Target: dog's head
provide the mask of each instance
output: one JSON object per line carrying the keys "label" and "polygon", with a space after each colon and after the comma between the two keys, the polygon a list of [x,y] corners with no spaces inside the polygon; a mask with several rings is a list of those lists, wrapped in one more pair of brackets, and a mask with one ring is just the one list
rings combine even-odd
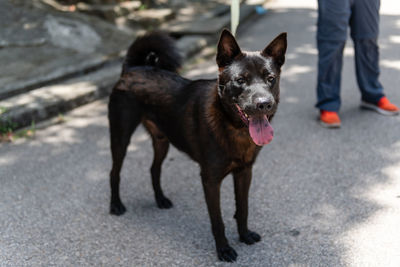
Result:
{"label": "dog's head", "polygon": [[249,128],[249,133],[255,144],[260,145],[268,144],[273,139],[273,130],[269,122],[276,111],[279,100],[279,83],[281,67],[284,64],[287,45],[286,33],[282,33],[273,40],[266,48],[259,52],[242,52],[234,37],[228,30],[224,30],[221,35],[219,42],[216,60],[219,68],[218,89],[219,96],[225,108],[228,108],[230,114],[234,114],[233,119]]}

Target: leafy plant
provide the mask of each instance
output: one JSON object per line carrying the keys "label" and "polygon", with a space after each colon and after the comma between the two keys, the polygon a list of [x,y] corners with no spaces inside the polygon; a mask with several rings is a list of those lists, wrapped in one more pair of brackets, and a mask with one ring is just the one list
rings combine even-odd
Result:
{"label": "leafy plant", "polygon": [[6,134],[10,132],[13,132],[16,127],[17,127],[17,123],[13,122],[10,118],[6,118],[5,120],[3,119],[0,120],[0,134]]}

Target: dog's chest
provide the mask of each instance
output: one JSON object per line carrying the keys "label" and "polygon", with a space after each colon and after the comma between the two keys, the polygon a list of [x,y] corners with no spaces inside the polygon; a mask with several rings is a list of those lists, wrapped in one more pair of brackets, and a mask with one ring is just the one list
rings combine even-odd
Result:
{"label": "dog's chest", "polygon": [[241,131],[235,131],[230,140],[229,151],[229,155],[232,160],[232,167],[239,167],[239,165],[247,165],[253,163],[260,149],[260,148],[256,146],[249,136],[247,132]]}

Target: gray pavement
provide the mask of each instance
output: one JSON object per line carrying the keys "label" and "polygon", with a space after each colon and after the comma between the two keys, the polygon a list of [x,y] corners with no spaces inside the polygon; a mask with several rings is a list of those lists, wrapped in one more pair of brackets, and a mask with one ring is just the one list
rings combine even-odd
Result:
{"label": "gray pavement", "polygon": [[[385,117],[358,108],[360,96],[355,81],[351,42],[346,48],[343,73],[342,91],[343,105],[341,110],[342,126],[341,130],[327,130],[316,124],[317,112],[314,108],[316,69],[315,28],[316,14],[312,0],[290,7],[294,1],[282,1],[272,5],[267,15],[244,24],[239,31],[239,44],[248,49],[261,49],[280,32],[287,31],[289,46],[281,82],[282,100],[273,124],[276,135],[273,142],[263,149],[254,168],[254,177],[250,195],[249,227],[262,235],[263,240],[252,247],[239,243],[234,220],[234,202],[232,182],[229,177],[224,181],[222,193],[222,209],[228,239],[239,255],[237,263],[228,264],[217,261],[199,175],[198,167],[175,149],[171,149],[163,167],[162,179],[166,195],[173,201],[174,207],[169,210],[159,210],[154,202],[149,173],[152,156],[151,143],[142,128],[133,136],[122,174],[121,195],[129,211],[124,216],[118,217],[108,215],[109,192],[108,175],[111,165],[106,114],[106,100],[98,101],[75,110],[65,117],[66,122],[39,130],[33,140],[18,139],[15,143],[0,144],[0,266],[282,266],[400,266],[400,260],[400,178],[400,117]],[[381,17],[381,37],[382,79],[387,94],[393,102],[400,104],[400,62],[400,54],[398,33],[400,14],[389,8],[391,14],[383,13]],[[216,77],[213,60],[187,72],[188,77]]]}

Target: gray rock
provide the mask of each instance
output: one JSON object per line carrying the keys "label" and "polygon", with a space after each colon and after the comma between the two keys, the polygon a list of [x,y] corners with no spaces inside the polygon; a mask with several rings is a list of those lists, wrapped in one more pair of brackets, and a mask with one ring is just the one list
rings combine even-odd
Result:
{"label": "gray rock", "polygon": [[[192,20],[187,19],[187,15],[180,19],[175,20],[169,23],[162,24],[162,29],[178,35],[212,35],[218,32],[223,28],[228,26],[230,23],[230,13],[225,13],[220,16],[216,16],[215,11],[204,14],[197,18]],[[248,5],[242,5],[240,12],[240,21],[243,21],[255,12],[254,6]]]}
{"label": "gray rock", "polygon": [[185,36],[181,38],[176,42],[178,49],[181,53],[183,58],[187,58],[194,55],[194,54],[202,49],[207,46],[209,38],[203,37],[205,36]]}
{"label": "gray rock", "polygon": [[120,52],[128,47],[135,36],[133,32],[122,31],[98,18],[78,13],[55,12],[49,9],[42,9],[26,4],[15,4],[9,1],[0,1],[0,48],[0,96],[0,100],[65,78],[84,73],[99,67],[108,62],[120,57]]}
{"label": "gray rock", "polygon": [[59,17],[48,15],[44,22],[44,27],[47,31],[51,43],[58,47],[74,50],[85,54],[94,52],[101,43],[102,39],[92,27],[86,24],[79,21],[67,18]]}
{"label": "gray rock", "polygon": [[127,19],[131,24],[136,25],[140,25],[146,28],[150,27],[154,27],[159,25],[175,17],[175,14],[173,10],[168,8],[163,8],[165,9],[149,9],[137,11],[134,13],[130,14],[127,18]]}

